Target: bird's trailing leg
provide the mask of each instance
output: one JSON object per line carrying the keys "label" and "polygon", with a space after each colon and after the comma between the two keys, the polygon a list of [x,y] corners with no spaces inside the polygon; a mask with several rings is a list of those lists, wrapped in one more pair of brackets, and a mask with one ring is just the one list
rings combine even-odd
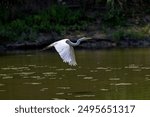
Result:
{"label": "bird's trailing leg", "polygon": [[42,49],[42,51],[46,50],[52,47],[51,43],[50,45],[49,45],[46,47]]}

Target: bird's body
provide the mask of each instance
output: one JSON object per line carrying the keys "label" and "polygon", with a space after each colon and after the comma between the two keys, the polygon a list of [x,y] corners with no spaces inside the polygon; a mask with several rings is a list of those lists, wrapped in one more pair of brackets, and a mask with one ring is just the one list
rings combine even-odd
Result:
{"label": "bird's body", "polygon": [[63,62],[70,64],[68,65],[73,65],[73,66],[77,65],[76,61],[73,47],[66,43],[67,40],[70,40],[68,39],[65,39],[58,41],[51,44],[50,46],[53,47],[54,46],[56,50],[59,54],[60,56],[63,60]]}
{"label": "bird's body", "polygon": [[44,49],[44,50],[50,48],[51,47],[55,47],[56,51],[58,52],[63,61],[63,62],[67,63],[72,66],[78,65],[77,64],[75,57],[74,50],[72,46],[76,46],[80,44],[80,42],[88,39],[92,39],[91,38],[87,38],[83,37],[84,38],[80,38],[76,43],[71,42],[69,39],[63,39],[59,41],[57,41],[51,44],[45,48]]}

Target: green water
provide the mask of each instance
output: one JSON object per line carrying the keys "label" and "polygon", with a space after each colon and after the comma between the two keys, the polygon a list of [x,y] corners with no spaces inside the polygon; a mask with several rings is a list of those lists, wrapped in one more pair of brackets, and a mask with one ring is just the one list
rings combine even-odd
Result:
{"label": "green water", "polygon": [[89,51],[85,50],[76,51],[76,57],[78,66],[72,67],[62,62],[62,61],[56,52],[40,52],[36,51],[30,52],[15,52],[4,54],[0,54],[0,99],[150,99],[150,49],[117,49],[113,50],[105,50]]}

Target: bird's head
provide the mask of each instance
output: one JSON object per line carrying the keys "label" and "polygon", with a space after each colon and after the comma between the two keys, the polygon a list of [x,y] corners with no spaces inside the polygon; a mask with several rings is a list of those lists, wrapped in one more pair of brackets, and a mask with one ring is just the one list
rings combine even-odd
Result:
{"label": "bird's head", "polygon": [[93,38],[90,37],[83,37],[79,39],[83,41],[85,40],[89,40]]}
{"label": "bird's head", "polygon": [[90,37],[85,37],[86,40],[93,39]]}

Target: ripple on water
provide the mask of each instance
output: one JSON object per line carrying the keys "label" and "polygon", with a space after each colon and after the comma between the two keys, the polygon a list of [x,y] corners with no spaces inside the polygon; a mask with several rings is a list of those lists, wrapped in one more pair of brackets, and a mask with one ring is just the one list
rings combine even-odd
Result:
{"label": "ripple on water", "polygon": [[22,72],[18,73],[13,73],[19,75],[24,75],[22,76],[27,75],[32,75],[36,73],[34,72]]}
{"label": "ripple on water", "polygon": [[0,69],[5,70],[12,70],[19,71],[30,70],[30,68],[28,67],[15,67],[9,66],[11,67],[5,67]]}
{"label": "ripple on water", "polygon": [[113,70],[109,67],[98,67],[95,69],[100,70],[106,70],[104,71],[109,72]]}
{"label": "ripple on water", "polygon": [[117,81],[121,79],[117,77],[113,77],[108,79],[111,81]]}
{"label": "ripple on water", "polygon": [[41,79],[41,76],[31,76],[31,78],[36,79]]}
{"label": "ripple on water", "polygon": [[94,82],[99,80],[98,79],[93,79],[90,81]]}
{"label": "ripple on water", "polygon": [[34,67],[35,69],[36,65],[34,64],[30,64],[32,65],[28,65],[28,67]]}
{"label": "ripple on water", "polygon": [[0,74],[1,77],[5,76],[4,77],[8,75],[6,74]]}
{"label": "ripple on water", "polygon": [[56,71],[64,71],[64,69],[60,68],[62,69],[56,69]]}
{"label": "ripple on water", "polygon": [[110,85],[121,86],[128,86],[134,84],[132,83],[110,83]]}
{"label": "ripple on water", "polygon": [[6,90],[0,90],[0,92],[6,92]]}
{"label": "ripple on water", "polygon": [[91,73],[99,72],[97,70],[90,70]]}
{"label": "ripple on water", "polygon": [[93,77],[85,77],[82,79],[89,80],[93,79]]}
{"label": "ripple on water", "polygon": [[52,100],[65,100],[67,99],[57,98],[52,98]]}
{"label": "ripple on water", "polygon": [[84,94],[86,95],[82,94],[84,95],[75,95],[74,97],[78,98],[85,97],[95,97],[95,95],[93,94]]}
{"label": "ripple on water", "polygon": [[45,65],[36,65],[35,69],[36,68],[47,68],[49,66]]}
{"label": "ripple on water", "polygon": [[138,72],[142,71],[142,69],[133,69],[132,71]]}
{"label": "ripple on water", "polygon": [[150,77],[150,74],[147,74],[144,76],[149,77]]}
{"label": "ripple on water", "polygon": [[0,86],[4,86],[6,84],[0,84]]}
{"label": "ripple on water", "polygon": [[57,79],[61,80],[64,78],[60,77]]}
{"label": "ripple on water", "polygon": [[109,68],[107,67],[98,67],[95,69],[100,70],[107,70]]}
{"label": "ripple on water", "polygon": [[141,69],[148,70],[150,69],[150,67],[141,67]]}
{"label": "ripple on water", "polygon": [[54,66],[51,66],[48,68],[52,69],[56,69],[58,67]]}
{"label": "ripple on water", "polygon": [[21,78],[27,79],[31,77],[28,76],[24,76]]}
{"label": "ripple on water", "polygon": [[149,82],[150,78],[150,75],[148,74],[146,75],[145,76],[145,80],[148,80]]}
{"label": "ripple on water", "polygon": [[49,89],[47,88],[43,88],[39,90],[43,92]]}
{"label": "ripple on water", "polygon": [[145,80],[149,81],[150,79],[149,77],[145,77]]}
{"label": "ripple on water", "polygon": [[67,93],[68,96],[72,95],[72,93],[68,92],[70,93]]}
{"label": "ripple on water", "polygon": [[103,88],[101,89],[99,90],[101,91],[108,91],[110,89]]}
{"label": "ripple on water", "polygon": [[87,76],[83,74],[79,74],[79,75],[76,76],[78,77],[83,77]]}
{"label": "ripple on water", "polygon": [[67,90],[71,89],[71,87],[56,87],[59,89]]}
{"label": "ripple on water", "polygon": [[55,72],[46,72],[42,74],[45,76],[56,76],[57,73]]}
{"label": "ripple on water", "polygon": [[64,95],[66,93],[62,92],[58,92],[58,93],[55,94],[57,95]]}
{"label": "ripple on water", "polygon": [[43,83],[37,82],[26,82],[23,84],[28,85],[41,85]]}
{"label": "ripple on water", "polygon": [[125,66],[125,68],[130,69],[138,69],[140,67],[138,65],[132,64],[127,65],[129,66]]}
{"label": "ripple on water", "polygon": [[77,70],[72,68],[69,68],[65,69],[65,71],[73,71]]}
{"label": "ripple on water", "polygon": [[121,67],[115,68],[112,67],[111,69],[114,70],[121,70],[122,68]]}
{"label": "ripple on water", "polygon": [[109,69],[104,70],[107,72],[111,72],[113,70]]}
{"label": "ripple on water", "polygon": [[1,78],[3,79],[13,79],[13,76],[5,76],[3,77]]}

